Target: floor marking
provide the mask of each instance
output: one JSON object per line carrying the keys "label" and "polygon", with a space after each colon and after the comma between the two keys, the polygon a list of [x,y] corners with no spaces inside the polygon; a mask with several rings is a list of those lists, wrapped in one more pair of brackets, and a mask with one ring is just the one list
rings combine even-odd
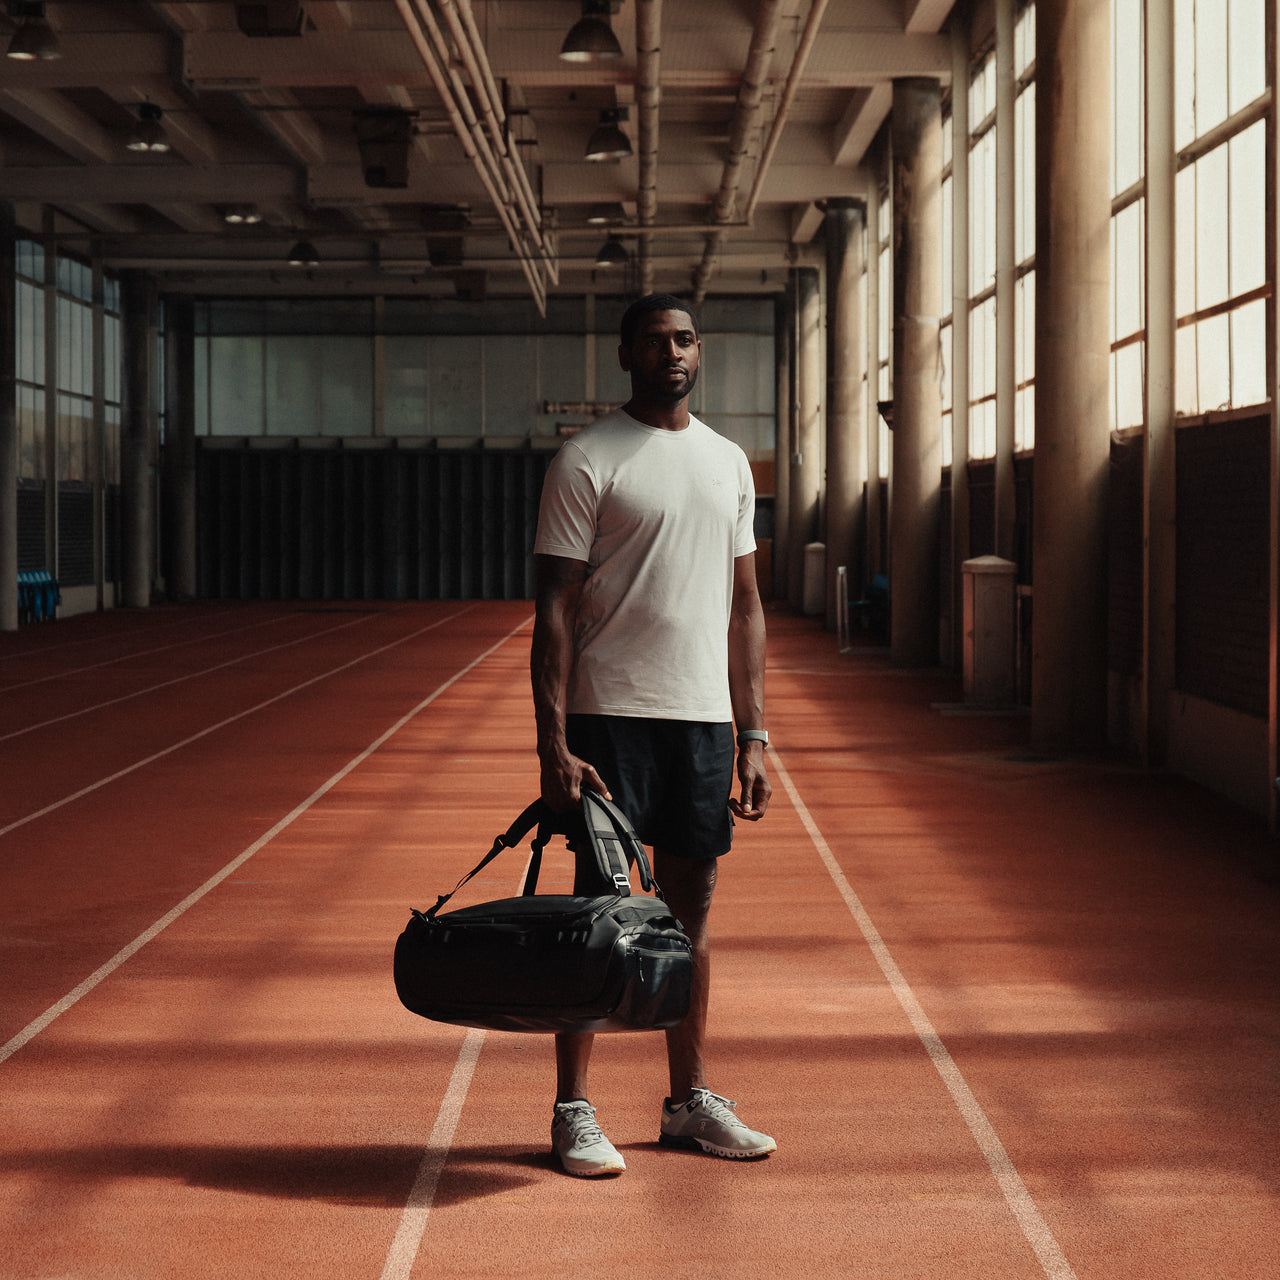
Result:
{"label": "floor marking", "polygon": [[338,673],[407,642],[457,617],[476,606],[468,605],[462,609],[388,644],[372,650],[337,667],[333,668],[200,731],[162,750],[140,760],[69,795],[0,828],[0,837],[81,798],[240,720]]}
{"label": "floor marking", "polygon": [[408,1280],[425,1231],[441,1171],[447,1158],[486,1032],[472,1027],[463,1042],[412,1188],[388,1253],[380,1280]]}
{"label": "floor marking", "polygon": [[[295,613],[285,613],[257,622],[232,628],[219,632],[213,632],[140,651],[134,651],[77,668],[71,668],[0,687],[0,693],[7,693],[50,681],[56,680],[178,648],[189,646],[278,623],[299,616]],[[59,646],[51,646],[47,649],[32,649],[25,656],[44,656],[50,653],[57,653]],[[105,637],[93,637],[73,644],[103,643]]]}
{"label": "floor marking", "polygon": [[529,624],[528,618],[443,683],[396,722],[256,841],[96,970],[75,988],[0,1047],[0,1064],[7,1060],[123,964],[302,815],[435,700]]}
{"label": "floor marking", "polygon": [[307,642],[368,620],[361,618],[354,621],[342,623],[308,635],[261,649],[198,671],[188,673],[136,691],[92,705],[0,735],[0,742],[5,741],[164,689],[183,682],[201,677],[273,652]]}
{"label": "floor marking", "polygon": [[768,747],[771,762],[807,832],[857,924],[879,966],[954,1101],[986,1161],[1018,1225],[1049,1280],[1078,1280],[1073,1270],[1023,1182],[994,1129],[919,1002],[811,816],[775,749]]}

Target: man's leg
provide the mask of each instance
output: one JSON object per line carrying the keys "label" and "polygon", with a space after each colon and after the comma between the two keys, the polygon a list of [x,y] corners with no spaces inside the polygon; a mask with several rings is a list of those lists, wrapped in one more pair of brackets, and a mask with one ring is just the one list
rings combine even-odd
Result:
{"label": "man's leg", "polygon": [[592,1033],[558,1033],[555,1037],[555,1050],[557,1070],[557,1103],[587,1098],[586,1084],[589,1061],[594,1037]]}
{"label": "man's leg", "polygon": [[687,1099],[694,1088],[706,1087],[704,1049],[710,982],[710,954],[707,922],[717,874],[717,861],[713,858],[693,860],[669,855],[654,849],[654,875],[672,914],[681,922],[692,943],[692,987],[689,1013],[681,1023],[666,1031],[670,1081],[670,1097],[675,1100]]}
{"label": "man's leg", "polygon": [[708,927],[708,916],[717,873],[717,861],[683,859],[654,850],[654,875],[673,914],[681,922],[692,943],[693,967],[690,1009],[684,1021],[666,1032],[670,1081],[670,1099],[663,1109],[660,1134],[662,1144],[693,1149],[728,1158],[747,1159],[767,1156],[776,1149],[776,1141],[767,1135],[750,1129],[734,1113],[735,1104],[711,1092],[706,1081],[704,1050],[711,972]]}

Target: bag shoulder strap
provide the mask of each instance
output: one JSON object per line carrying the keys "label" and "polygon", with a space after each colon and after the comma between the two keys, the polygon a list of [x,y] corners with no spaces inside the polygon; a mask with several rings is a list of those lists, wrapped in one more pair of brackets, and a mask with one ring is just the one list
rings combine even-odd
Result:
{"label": "bag shoulder strap", "polygon": [[530,870],[536,886],[536,868],[540,861],[542,847],[553,832],[549,831],[543,836],[543,824],[557,816],[540,798],[525,808],[504,833],[496,837],[491,848],[474,868],[460,879],[449,893],[439,896],[436,904],[425,913],[428,919],[433,919],[449,900],[467,883],[490,863],[504,849],[516,847],[535,826],[539,827],[539,836],[534,845],[534,860],[531,864]]}
{"label": "bag shoulder strap", "polygon": [[641,884],[646,892],[655,888],[650,866],[643,846],[630,822],[618,807],[593,791],[583,789],[583,810],[558,814],[540,798],[528,805],[503,833],[496,837],[491,848],[474,868],[460,879],[449,893],[439,896],[435,905],[424,914],[432,920],[451,898],[505,849],[517,847],[530,831],[537,828],[522,894],[526,896],[535,894],[541,863],[542,852],[552,836],[559,834],[580,842],[584,830],[589,848],[603,891],[630,896],[629,867],[633,862],[638,867]]}

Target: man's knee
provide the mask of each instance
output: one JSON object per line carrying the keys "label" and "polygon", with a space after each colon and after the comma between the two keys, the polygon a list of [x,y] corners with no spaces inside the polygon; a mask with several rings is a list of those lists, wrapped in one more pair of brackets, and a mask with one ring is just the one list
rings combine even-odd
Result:
{"label": "man's knee", "polygon": [[699,932],[707,919],[716,882],[718,865],[716,859],[694,860],[669,855],[654,849],[654,875],[665,901],[690,934]]}

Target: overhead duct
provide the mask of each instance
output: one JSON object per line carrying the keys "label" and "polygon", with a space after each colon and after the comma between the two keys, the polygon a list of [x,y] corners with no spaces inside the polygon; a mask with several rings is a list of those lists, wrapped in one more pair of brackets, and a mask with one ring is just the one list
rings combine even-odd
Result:
{"label": "overhead duct", "polygon": [[[713,215],[717,224],[731,221],[741,179],[741,168],[749,136],[758,116],[762,85],[751,91],[748,84],[767,72],[767,59],[763,68],[753,67],[757,41],[754,36],[744,75],[730,143],[730,156],[725,168]],[[768,137],[757,163],[753,186],[744,209],[744,222],[749,223],[753,215],[765,174],[775,151],[828,4],[828,0],[813,0]],[[699,303],[705,296],[707,285],[717,263],[724,232],[718,229],[708,236],[703,258],[694,275],[694,297]],[[766,20],[776,29],[778,17],[776,4],[762,5],[757,21],[756,35],[760,36]],[[771,55],[774,34],[767,35]]]}
{"label": "overhead duct", "polygon": [[[638,181],[637,214],[641,228],[651,227],[655,221],[657,208],[657,173],[660,95],[660,57],[662,0],[637,0],[636,15],[637,68],[636,97],[638,112]],[[654,272],[651,254],[652,236],[642,233],[637,243],[637,260],[639,289],[642,294],[652,293]]]}
{"label": "overhead duct", "polygon": [[[544,233],[531,186],[505,128],[497,89],[467,0],[438,0],[458,45],[452,50],[427,0],[394,0],[411,40],[435,86],[456,135],[492,203],[541,314],[546,314],[547,280],[558,281],[558,267],[550,240]],[[471,80],[470,92],[455,64],[460,60]],[[484,115],[488,131],[476,113],[472,92]]]}
{"label": "overhead duct", "polygon": [[[746,64],[740,82],[735,110],[730,130],[729,149],[712,215],[714,223],[726,223],[732,219],[744,161],[751,136],[757,124],[765,83],[774,53],[776,35],[782,7],[782,0],[763,0],[758,10]],[[705,296],[707,283],[716,263],[723,232],[715,231],[708,235],[703,257],[693,276],[694,302],[701,302]]]}
{"label": "overhead duct", "polygon": [[354,125],[365,183],[370,188],[407,188],[409,179],[409,156],[412,144],[414,115],[410,112],[390,107],[371,107],[355,111]]}

